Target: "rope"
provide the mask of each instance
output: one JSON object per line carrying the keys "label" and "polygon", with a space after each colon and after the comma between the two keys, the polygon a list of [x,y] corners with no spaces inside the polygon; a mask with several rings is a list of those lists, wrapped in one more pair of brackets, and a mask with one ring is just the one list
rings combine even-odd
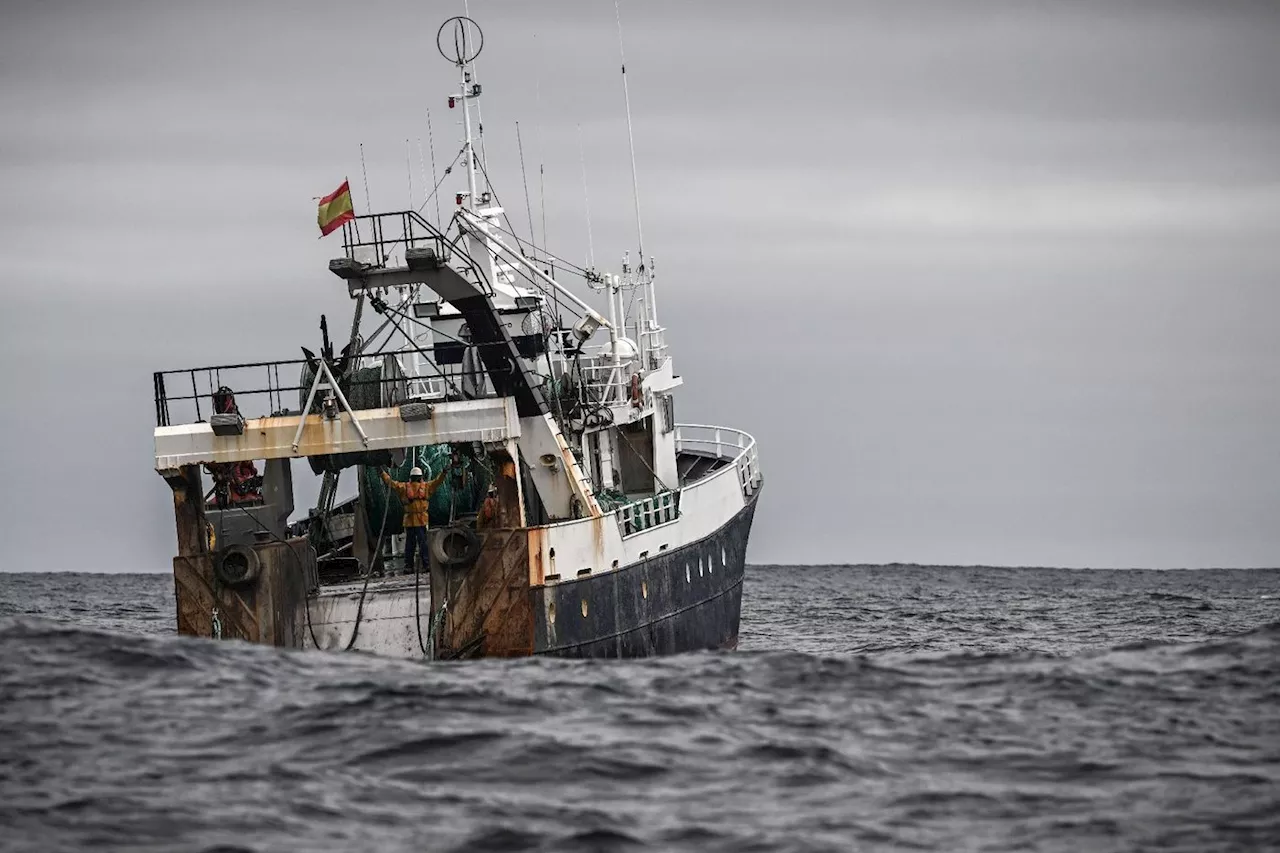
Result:
{"label": "rope", "polygon": [[[305,567],[291,545],[270,529],[265,526],[259,519],[243,507],[237,504],[235,506],[252,520],[256,524],[276,541],[285,546],[287,551],[291,554],[297,564],[299,570],[305,579]],[[313,630],[310,614],[309,602],[304,600],[305,621],[314,647],[318,650],[322,649]]]}
{"label": "rope", "polygon": [[[437,374],[446,384],[455,395],[462,396],[462,392],[439,367],[435,362],[434,356],[427,353],[413,340],[411,336],[405,335],[413,350],[424,357]],[[388,311],[411,323],[421,323],[421,321],[411,317],[398,309],[384,302],[380,302],[374,306],[376,310],[380,305],[382,311]],[[398,323],[394,323],[397,331],[404,332],[400,328]]]}
{"label": "rope", "polygon": [[617,433],[627,444],[631,449],[635,455],[659,483],[665,491],[669,492],[673,491],[656,473],[645,458],[635,447],[623,431],[620,428]]}
{"label": "rope", "polygon": [[[590,275],[588,270],[551,253],[544,248],[539,249],[530,242],[530,248],[541,253],[551,260],[566,267],[566,270],[587,279]],[[523,250],[524,241],[513,231],[503,228],[499,225],[494,225],[499,230],[516,240]],[[494,197],[500,206],[500,201],[495,193]],[[504,208],[504,213],[510,226],[509,216],[506,216]]]}
{"label": "rope", "polygon": [[[359,600],[352,634],[343,651],[348,651],[352,649],[357,639],[365,600],[369,583],[373,573],[372,559],[366,573]],[[384,508],[382,524],[374,551],[374,560],[381,556],[381,546],[389,508],[389,501],[384,499]],[[386,485],[386,491],[390,492],[390,487]]]}
{"label": "rope", "polygon": [[[465,149],[459,151],[449,166],[447,166],[439,181],[433,189],[430,195],[426,197],[421,205],[417,208],[416,213],[421,214],[423,210],[436,194],[445,180],[451,173],[453,167],[461,157]],[[405,234],[383,247],[385,253],[382,261],[386,259],[394,248],[401,243],[406,241],[408,234]]]}
{"label": "rope", "polygon": [[[420,612],[420,570],[418,564],[419,561],[415,561],[414,569],[415,581],[415,622],[417,630],[417,637],[420,650],[424,656],[428,656],[428,651],[423,639]],[[430,626],[428,626],[428,637],[430,637]]]}

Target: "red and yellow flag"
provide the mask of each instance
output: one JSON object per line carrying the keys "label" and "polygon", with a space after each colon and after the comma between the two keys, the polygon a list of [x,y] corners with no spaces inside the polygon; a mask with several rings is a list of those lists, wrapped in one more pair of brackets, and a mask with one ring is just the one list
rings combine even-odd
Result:
{"label": "red and yellow flag", "polygon": [[323,236],[327,235],[338,228],[344,223],[355,219],[348,181],[344,181],[338,189],[319,200],[318,215],[317,221]]}

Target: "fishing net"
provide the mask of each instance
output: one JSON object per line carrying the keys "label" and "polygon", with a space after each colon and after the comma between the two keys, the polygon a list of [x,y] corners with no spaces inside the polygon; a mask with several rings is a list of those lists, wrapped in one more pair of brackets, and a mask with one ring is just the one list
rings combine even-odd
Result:
{"label": "fishing net", "polygon": [[[407,483],[410,471],[415,465],[423,469],[425,479],[431,479],[447,467],[454,450],[459,452],[459,464],[433,493],[428,505],[429,523],[432,527],[446,525],[456,518],[477,512],[493,479],[492,473],[483,459],[483,451],[475,453],[471,445],[440,445],[406,448],[403,462],[396,466],[390,451],[361,452],[308,457],[314,473],[333,472],[356,466],[365,503],[366,519],[370,535],[376,538],[386,511],[385,535],[401,534],[403,509],[397,493],[381,480],[379,466],[386,465],[391,478]],[[384,378],[399,372],[384,361],[384,365],[357,369],[339,380],[339,386],[353,410],[371,409],[393,404],[403,396],[403,388],[397,396]],[[303,364],[299,405],[304,405],[315,372]],[[318,395],[309,413],[319,413],[321,401]]]}
{"label": "fishing net", "polygon": [[[492,473],[481,459],[469,454],[471,447],[442,444],[408,449],[403,464],[390,466],[388,472],[395,481],[408,482],[410,470],[416,465],[423,470],[424,479],[432,479],[447,467],[455,447],[460,452],[459,463],[434,492],[428,504],[429,523],[431,527],[447,525],[456,518],[477,512],[493,479]],[[383,512],[387,512],[385,533],[389,535],[402,533],[403,506],[396,492],[383,482],[378,469],[373,467],[360,467],[360,474],[365,502],[366,518],[370,534],[375,537],[382,524]]]}

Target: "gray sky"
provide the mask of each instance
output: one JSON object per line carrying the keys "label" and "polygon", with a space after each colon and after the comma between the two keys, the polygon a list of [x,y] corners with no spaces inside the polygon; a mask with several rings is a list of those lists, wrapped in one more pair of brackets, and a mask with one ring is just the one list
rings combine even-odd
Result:
{"label": "gray sky", "polygon": [[[1280,565],[1280,7],[1272,3],[1087,2],[677,3],[628,0],[623,10],[647,250],[658,257],[660,314],[686,385],[676,404],[680,420],[736,425],[757,435],[767,480],[748,556],[752,562],[917,562],[1159,567]],[[336,238],[316,240],[314,199],[350,176],[358,210],[366,209],[357,145],[364,143],[374,208],[406,205],[405,138],[414,139],[413,184],[423,197],[415,147],[431,108],[437,159],[451,160],[460,138],[445,99],[457,82],[433,46],[436,27],[463,4],[88,2],[7,2],[0,14],[0,260],[3,273],[2,569],[166,570],[175,545],[168,489],[152,470],[152,370],[298,355],[298,345],[316,346],[319,313],[346,319],[351,305],[325,263],[341,251]],[[536,162],[545,163],[547,228],[553,248],[578,261],[587,251],[577,127],[582,127],[598,264],[614,266],[635,240],[613,3],[473,3],[487,40],[479,65],[490,172],[517,225],[526,224],[514,124],[519,119],[537,214]]]}

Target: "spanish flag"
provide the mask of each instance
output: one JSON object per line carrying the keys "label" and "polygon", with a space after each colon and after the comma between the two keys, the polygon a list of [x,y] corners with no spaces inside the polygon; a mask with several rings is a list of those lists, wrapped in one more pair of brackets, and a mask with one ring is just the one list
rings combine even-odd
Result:
{"label": "spanish flag", "polygon": [[348,181],[344,180],[338,189],[319,200],[318,215],[317,220],[322,236],[327,235],[338,228],[344,223],[355,219]]}

